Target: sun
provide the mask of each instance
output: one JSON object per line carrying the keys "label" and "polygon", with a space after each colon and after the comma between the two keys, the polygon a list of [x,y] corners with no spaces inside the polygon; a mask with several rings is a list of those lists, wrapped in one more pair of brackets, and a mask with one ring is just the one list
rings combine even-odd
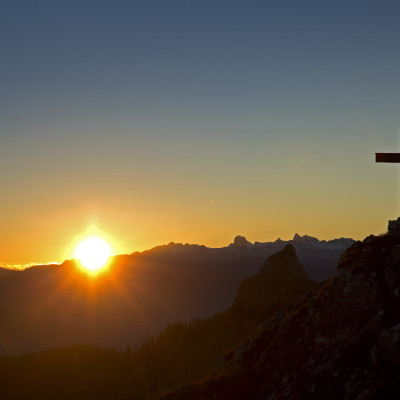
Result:
{"label": "sun", "polygon": [[95,236],[91,236],[81,241],[76,248],[74,255],[78,259],[80,264],[83,269],[92,274],[96,274],[107,267],[108,262],[109,258],[112,254],[111,246],[104,240],[100,238]]}

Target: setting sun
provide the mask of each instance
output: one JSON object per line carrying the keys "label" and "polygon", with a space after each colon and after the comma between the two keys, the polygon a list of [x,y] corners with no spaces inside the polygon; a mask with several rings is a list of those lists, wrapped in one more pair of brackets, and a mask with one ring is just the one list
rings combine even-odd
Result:
{"label": "setting sun", "polygon": [[96,273],[105,268],[107,264],[109,258],[112,254],[111,248],[109,244],[104,240],[98,237],[89,237],[79,243],[75,251],[75,256],[79,261],[83,269],[84,269],[91,273]]}

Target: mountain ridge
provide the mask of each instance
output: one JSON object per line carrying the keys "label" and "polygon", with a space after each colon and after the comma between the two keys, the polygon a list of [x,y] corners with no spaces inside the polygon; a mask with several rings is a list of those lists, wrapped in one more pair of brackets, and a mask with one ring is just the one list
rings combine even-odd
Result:
{"label": "mountain ridge", "polygon": [[164,397],[165,400],[230,399],[268,399],[272,400],[289,399],[293,400],[302,399],[394,399],[400,397],[400,235],[386,235],[378,237],[370,236],[362,242],[357,242],[344,253],[338,265],[338,275],[323,282],[299,301],[285,307],[275,315],[265,320],[242,344],[226,354],[222,366],[199,382],[194,382]]}
{"label": "mountain ridge", "polygon": [[148,250],[141,252],[135,252],[131,254],[141,257],[172,257],[175,255],[189,256],[194,254],[206,256],[219,256],[226,257],[230,255],[237,257],[244,257],[246,262],[252,267],[252,272],[249,276],[256,272],[258,267],[262,263],[271,255],[279,251],[289,244],[294,246],[301,262],[305,265],[307,273],[315,280],[321,281],[336,274],[336,266],[343,251],[354,243],[354,239],[342,237],[330,240],[320,240],[315,237],[304,235],[302,236],[296,233],[291,240],[282,240],[279,238],[272,242],[249,242],[244,236],[238,235],[234,238],[233,242],[224,247],[216,248],[208,247],[204,245],[171,242],[165,245],[160,245]]}
{"label": "mountain ridge", "polygon": [[[86,391],[85,399],[93,398],[110,399],[111,384],[120,385],[113,390],[117,398],[154,398],[167,389],[172,389],[181,384],[200,377],[219,365],[225,353],[247,338],[265,318],[270,317],[284,306],[298,300],[316,286],[316,282],[312,281],[299,261],[293,245],[287,245],[281,251],[270,256],[259,269],[256,275],[242,282],[230,307],[224,311],[204,320],[196,319],[190,322],[176,321],[168,326],[156,337],[147,335],[144,341],[133,348],[128,347],[124,353],[98,349],[89,346],[75,345],[71,347],[53,349],[20,357],[0,357],[0,377],[6,380],[2,384],[2,395],[9,393],[5,398],[29,399],[33,398],[50,399],[61,397],[54,385],[48,383],[49,379],[58,382],[59,387],[63,387],[63,398],[76,398],[77,389]],[[89,373],[90,379],[94,379],[98,373],[103,375],[102,381],[94,390],[90,391],[91,383],[79,379],[83,369],[96,358],[95,372]],[[71,364],[71,359],[80,358],[79,369],[73,368],[69,374],[67,386],[57,371],[61,368],[68,369]],[[111,364],[113,369],[112,377],[103,373]],[[31,365],[42,366],[31,371]]]}
{"label": "mountain ridge", "polygon": [[[229,246],[219,249],[211,249],[204,246],[172,243],[141,253],[115,256],[112,260],[109,270],[93,279],[80,270],[73,261],[68,260],[60,265],[35,266],[22,271],[0,270],[0,307],[2,311],[4,341],[0,343],[0,354],[16,354],[78,343],[121,348],[140,341],[150,332],[156,334],[175,321],[186,321],[195,318],[206,318],[230,308],[242,280],[255,275],[269,256],[283,249],[287,242],[282,242],[263,245]],[[344,250],[335,246],[331,249],[307,244],[294,246],[307,272],[315,281],[336,273],[336,262]],[[55,332],[57,326],[62,328]]]}
{"label": "mountain ridge", "polygon": [[[228,400],[243,399],[256,400],[347,399],[397,399],[400,395],[400,235],[387,234],[379,237],[370,236],[362,242],[356,242],[344,252],[338,265],[338,274],[318,284],[311,280],[298,258],[295,247],[290,244],[271,256],[260,266],[256,275],[242,281],[230,306],[224,311],[204,320],[197,319],[190,322],[176,322],[167,326],[157,337],[147,336],[142,345],[126,350],[123,363],[118,364],[122,374],[128,373],[129,384],[125,392],[129,398],[160,398],[166,400]],[[53,355],[55,351],[30,355],[29,359],[37,362]],[[9,360],[17,371],[16,358],[0,359],[6,373]],[[36,384],[37,398],[47,398],[40,395],[40,384]],[[134,370],[126,369],[127,365],[135,365]],[[213,364],[216,369],[206,373]],[[34,276],[40,269],[30,271]],[[75,351],[64,350],[67,354]]]}
{"label": "mountain ridge", "polygon": [[[302,236],[297,233],[295,233],[292,239],[287,240],[283,240],[279,238],[274,241],[266,242],[262,242],[256,241],[252,243],[243,236],[239,235],[235,236],[233,242],[224,247],[210,247],[200,244],[182,243],[170,242],[167,244],[158,245],[146,250],[112,256],[111,259],[133,256],[151,256],[171,254],[178,251],[189,255],[198,252],[199,254],[212,253],[222,254],[237,250],[248,250],[248,255],[267,257],[279,249],[287,244],[291,244],[295,246],[296,250],[300,250],[303,248],[318,248],[335,251],[343,251],[356,241],[353,239],[344,237],[328,240],[320,240],[315,237],[307,235]],[[46,263],[32,263],[24,265],[14,265],[0,264],[0,271],[4,270],[21,271],[34,267],[57,266],[70,263],[75,260],[68,259],[58,263],[54,262]],[[324,280],[325,276],[315,278],[318,280]],[[334,274],[331,268],[328,274]]]}

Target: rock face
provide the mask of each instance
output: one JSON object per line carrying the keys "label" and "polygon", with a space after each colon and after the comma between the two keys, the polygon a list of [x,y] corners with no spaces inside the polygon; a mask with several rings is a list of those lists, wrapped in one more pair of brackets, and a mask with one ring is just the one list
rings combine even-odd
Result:
{"label": "rock face", "polygon": [[294,246],[291,244],[287,244],[282,251],[276,253],[269,257],[265,264],[261,268],[260,274],[267,272],[273,272],[278,273],[281,275],[290,276],[301,277],[308,280],[310,279],[303,266],[299,261]]}
{"label": "rock face", "polygon": [[388,232],[389,234],[393,234],[400,235],[400,218],[396,219],[398,220],[390,220],[388,223]]}
{"label": "rock face", "polygon": [[251,242],[247,241],[248,240],[244,237],[239,235],[235,237],[232,246],[239,247],[244,247],[251,246],[252,244]]}
{"label": "rock face", "polygon": [[295,248],[291,244],[287,244],[281,251],[270,256],[261,268],[258,274],[252,277],[245,279],[240,285],[234,302],[233,307],[248,307],[254,313],[257,306],[262,307],[268,303],[270,307],[274,302],[278,308],[295,300],[302,294],[309,292],[316,284],[308,275],[303,266],[298,259]]}
{"label": "rock face", "polygon": [[301,236],[300,235],[296,233],[293,238],[292,241],[296,243],[310,244],[317,243],[319,242],[317,238],[310,236],[307,235]]}
{"label": "rock face", "polygon": [[262,324],[254,335],[249,338],[239,347],[225,356],[225,362],[222,368],[199,383],[188,386],[170,398],[183,399],[323,399],[400,399],[400,238],[391,234],[380,237],[369,237],[362,242],[358,242],[345,252],[338,266],[338,275],[322,283],[311,293],[298,302],[285,308]]}
{"label": "rock face", "polygon": [[[256,274],[266,259],[273,254],[283,249],[287,241],[252,244],[242,236],[238,236],[231,245],[221,248],[210,248],[198,245],[171,243],[147,251],[113,257],[110,267],[112,279],[106,274],[100,276],[93,283],[93,290],[103,294],[94,296],[91,302],[92,313],[97,317],[88,320],[86,307],[81,307],[87,300],[86,279],[82,279],[82,273],[73,261],[66,261],[61,265],[32,267],[22,271],[0,269],[0,337],[0,355],[19,354],[82,343],[87,343],[108,348],[123,348],[128,343],[139,342],[146,336],[146,332],[158,333],[167,325],[176,321],[190,320],[194,318],[207,318],[231,306],[239,285],[245,279]],[[336,273],[336,264],[346,247],[342,244],[319,241],[310,245],[306,243],[293,243],[299,258],[312,279],[320,281]],[[140,308],[132,312],[132,304],[140,304]]]}

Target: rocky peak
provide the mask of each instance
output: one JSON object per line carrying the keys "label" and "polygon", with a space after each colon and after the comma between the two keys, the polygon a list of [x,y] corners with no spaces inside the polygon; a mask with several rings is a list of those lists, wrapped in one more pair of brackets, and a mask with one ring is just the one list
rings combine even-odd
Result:
{"label": "rocky peak", "polygon": [[297,233],[296,232],[292,240],[295,241],[301,240],[302,237]]}
{"label": "rocky peak", "polygon": [[[244,392],[247,399],[334,399],[389,399],[400,398],[400,245],[398,235],[389,234],[381,237],[369,237],[362,242],[357,242],[343,254],[338,266],[338,276],[321,283],[315,290],[296,303],[283,309],[274,316],[266,320],[255,334],[234,351],[226,355],[224,365],[217,376],[223,379],[210,377],[203,387],[215,390],[207,393],[209,399],[218,390],[219,398],[230,398],[229,394]],[[288,260],[293,252],[289,248],[285,253]]]}
{"label": "rocky peak", "polygon": [[299,261],[294,246],[288,243],[284,249],[270,256],[261,268],[257,275],[244,280],[239,287],[235,300],[236,305],[240,303],[249,305],[271,303],[272,299],[282,302],[289,302],[294,300],[293,294],[307,293],[315,284],[309,277],[303,266]]}
{"label": "rocky peak", "polygon": [[371,236],[365,239],[364,242],[357,242],[343,254],[337,268],[338,272],[337,283],[341,291],[342,301],[346,301],[351,304],[353,314],[356,310],[361,313],[370,312],[379,308],[381,304],[390,303],[395,300],[399,302],[400,278],[400,244],[398,236],[389,234],[384,236],[378,237]]}
{"label": "rocky peak", "polygon": [[288,274],[298,276],[309,279],[308,275],[303,265],[299,261],[295,248],[292,244],[287,244],[282,250],[270,256],[261,268],[260,273],[261,274],[269,273],[270,275],[273,271],[276,274],[286,275]]}
{"label": "rocky peak", "polygon": [[314,243],[318,243],[320,241],[316,238],[311,236],[305,235],[302,236],[296,233],[291,241],[296,244],[301,244],[305,245]]}
{"label": "rocky peak", "polygon": [[388,232],[389,234],[400,235],[400,218],[396,219],[398,220],[392,220],[388,221]]}
{"label": "rocky peak", "polygon": [[251,242],[247,241],[247,239],[243,236],[238,235],[238,236],[235,237],[232,246],[239,247],[246,247],[253,244]]}

